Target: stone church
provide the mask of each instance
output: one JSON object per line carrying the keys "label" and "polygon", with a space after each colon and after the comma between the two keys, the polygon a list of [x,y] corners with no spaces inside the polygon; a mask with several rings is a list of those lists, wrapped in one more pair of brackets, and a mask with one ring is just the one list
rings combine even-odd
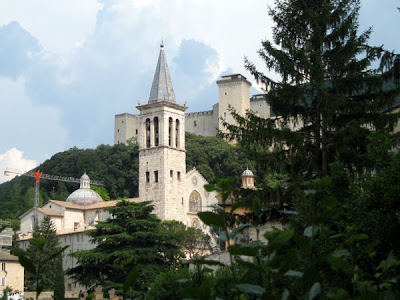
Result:
{"label": "stone church", "polygon": [[[137,106],[140,113],[137,118],[137,139],[139,146],[139,198],[127,199],[134,202],[145,201],[153,201],[155,214],[162,220],[178,220],[189,226],[196,227],[209,234],[209,228],[203,224],[197,216],[197,212],[211,210],[213,205],[219,203],[215,192],[208,193],[203,186],[209,182],[194,168],[187,172],[186,167],[185,132],[187,117],[185,113],[187,107],[176,102],[175,96],[163,46],[161,45],[159,56],[148,103]],[[94,191],[90,189],[90,177],[85,173],[80,179],[80,188],[73,192],[65,201],[51,200],[37,209],[37,214],[39,223],[46,216],[50,217],[56,227],[61,246],[68,246],[63,259],[63,266],[64,270],[75,267],[77,262],[70,254],[79,250],[87,250],[96,247],[83,232],[92,228],[97,222],[107,220],[110,215],[103,209],[117,205],[118,200],[110,201],[105,201]],[[22,249],[27,249],[32,235],[35,212],[34,207],[21,216],[21,230],[19,234],[19,242]],[[66,298],[77,298],[79,291],[86,289],[66,276],[65,280]]]}

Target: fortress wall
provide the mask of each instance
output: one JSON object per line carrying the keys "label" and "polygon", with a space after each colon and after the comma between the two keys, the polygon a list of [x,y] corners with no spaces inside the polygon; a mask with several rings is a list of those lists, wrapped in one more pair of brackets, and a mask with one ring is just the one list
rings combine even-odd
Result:
{"label": "fortress wall", "polygon": [[185,114],[185,119],[186,117],[185,123],[186,127],[185,130],[191,133],[203,136],[214,136],[217,134],[218,122],[218,114],[215,114],[213,110],[205,111]]}
{"label": "fortress wall", "polygon": [[250,100],[250,111],[262,118],[270,118],[271,116],[271,110],[269,105],[266,101],[263,94],[259,95],[254,95]]}

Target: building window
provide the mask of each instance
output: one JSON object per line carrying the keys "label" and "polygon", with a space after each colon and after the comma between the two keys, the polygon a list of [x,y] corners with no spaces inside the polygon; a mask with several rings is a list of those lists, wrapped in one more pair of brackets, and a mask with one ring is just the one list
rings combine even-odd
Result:
{"label": "building window", "polygon": [[6,263],[2,263],[1,270],[3,271],[7,271],[6,268]]}
{"label": "building window", "polygon": [[154,174],[155,182],[158,182],[158,171],[154,171]]}
{"label": "building window", "polygon": [[150,173],[148,172],[146,172],[146,183],[149,183],[150,181]]}
{"label": "building window", "polygon": [[194,219],[193,219],[192,223],[192,227],[196,228],[197,229],[201,229],[199,220],[196,218]]}
{"label": "building window", "polygon": [[3,277],[1,279],[1,284],[2,286],[6,286],[6,279],[7,278]]}
{"label": "building window", "polygon": [[226,118],[226,112],[224,112],[224,118]]}
{"label": "building window", "polygon": [[119,139],[118,141],[118,145],[120,143]]}
{"label": "building window", "polygon": [[176,120],[175,137],[175,142],[176,142],[175,144],[177,148],[179,148],[180,140],[180,122],[177,118]]}
{"label": "building window", "polygon": [[146,125],[145,123],[146,129],[146,147],[149,148],[150,146],[150,119],[146,119]]}
{"label": "building window", "polygon": [[170,177],[173,178],[173,170],[170,170]]}
{"label": "building window", "polygon": [[173,145],[172,144],[172,136],[171,138],[172,132],[172,128],[173,120],[170,116],[169,121],[169,127],[168,131],[169,135],[169,146]]}
{"label": "building window", "polygon": [[122,120],[122,123],[124,123],[124,120]]}
{"label": "building window", "polygon": [[159,146],[159,121],[158,117],[155,117],[154,120],[154,140],[155,146]]}
{"label": "building window", "polygon": [[225,90],[224,95],[227,95],[227,92]]}
{"label": "building window", "polygon": [[180,182],[181,178],[181,172],[178,171],[177,174],[177,178]]}
{"label": "building window", "polygon": [[192,212],[200,212],[201,210],[201,197],[199,193],[195,190],[193,191],[192,191],[189,197],[189,211]]}
{"label": "building window", "polygon": [[194,127],[197,127],[197,122],[198,121],[194,120]]}
{"label": "building window", "polygon": [[135,130],[137,136],[138,133],[138,129]]}

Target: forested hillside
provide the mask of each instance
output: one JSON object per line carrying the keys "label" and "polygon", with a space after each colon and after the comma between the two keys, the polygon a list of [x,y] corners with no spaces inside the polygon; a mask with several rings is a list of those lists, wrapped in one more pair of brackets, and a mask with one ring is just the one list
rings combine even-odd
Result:
{"label": "forested hillside", "polygon": [[[134,143],[127,145],[122,144],[114,145],[100,145],[95,149],[82,149],[74,148],[54,155],[36,168],[48,174],[79,178],[86,171],[91,179],[102,181],[111,199],[122,197],[138,197],[138,146]],[[239,183],[241,173],[247,166],[251,167],[252,163],[246,160],[240,148],[230,145],[217,137],[203,137],[190,134],[186,134],[187,164],[187,171],[195,167],[201,172],[206,179],[213,183],[220,177],[235,177]],[[20,176],[0,185],[0,219],[15,219],[33,206],[34,192],[34,178]],[[78,184],[68,183],[46,180],[42,180],[40,184],[40,202],[43,203],[50,199],[65,200],[71,192],[79,188]]]}

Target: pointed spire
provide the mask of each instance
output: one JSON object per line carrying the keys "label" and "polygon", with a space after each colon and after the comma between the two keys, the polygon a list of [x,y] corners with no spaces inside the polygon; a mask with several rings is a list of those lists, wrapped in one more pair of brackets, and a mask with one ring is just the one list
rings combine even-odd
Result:
{"label": "pointed spire", "polygon": [[149,103],[166,100],[164,101],[176,102],[174,92],[170,75],[164,51],[164,45],[163,41],[160,45],[160,51],[157,65],[152,85],[149,98]]}

